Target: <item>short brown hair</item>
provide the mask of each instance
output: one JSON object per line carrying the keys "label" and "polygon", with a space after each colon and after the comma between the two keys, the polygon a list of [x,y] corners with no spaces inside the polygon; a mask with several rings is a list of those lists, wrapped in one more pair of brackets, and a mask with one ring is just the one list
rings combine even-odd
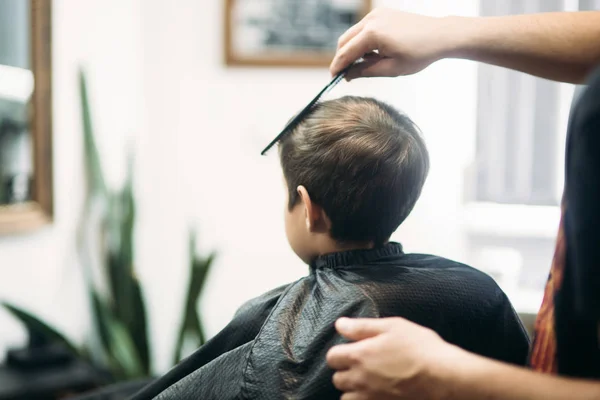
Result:
{"label": "short brown hair", "polygon": [[409,117],[387,104],[372,98],[348,96],[318,104],[302,122],[280,141],[280,160],[289,191],[289,209],[293,208],[299,200],[297,189],[299,185],[305,186],[312,200],[323,208],[332,223],[331,238],[344,242],[360,242],[373,241],[377,245],[383,244],[411,212],[420,194],[429,169],[429,156],[423,139],[418,128]]}

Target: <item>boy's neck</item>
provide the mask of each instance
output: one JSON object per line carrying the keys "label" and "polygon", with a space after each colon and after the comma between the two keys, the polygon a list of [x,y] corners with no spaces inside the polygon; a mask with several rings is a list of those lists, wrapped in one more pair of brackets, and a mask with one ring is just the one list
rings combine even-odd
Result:
{"label": "boy's neck", "polygon": [[372,249],[376,246],[374,242],[343,242],[337,241],[331,238],[330,236],[319,241],[318,246],[316,257],[322,256],[328,254],[348,251],[357,250],[363,250]]}

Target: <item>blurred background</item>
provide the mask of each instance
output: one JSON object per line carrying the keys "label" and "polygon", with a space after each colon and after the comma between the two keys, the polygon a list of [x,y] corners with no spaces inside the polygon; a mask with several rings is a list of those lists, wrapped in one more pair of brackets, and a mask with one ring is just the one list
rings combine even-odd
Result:
{"label": "blurred background", "polygon": [[[90,311],[90,287],[101,294],[118,320],[121,301],[110,302],[112,267],[110,256],[116,254],[143,292],[149,360],[145,373],[162,373],[171,367],[186,308],[200,316],[205,340],[223,328],[243,302],[267,290],[302,277],[308,270],[289,248],[283,230],[284,193],[276,151],[262,158],[259,151],[330,79],[327,66],[339,35],[371,7],[385,6],[430,15],[489,15],[600,8],[597,0],[533,0],[529,1],[357,0],[0,0],[0,232],[0,300],[42,320],[75,345],[93,349],[98,310]],[[405,111],[423,131],[431,154],[431,171],[422,196],[413,213],[393,236],[407,251],[431,253],[464,262],[489,273],[499,282],[524,318],[529,322],[539,306],[552,255],[562,193],[564,137],[575,86],[550,82],[499,68],[446,59],[411,77],[343,82],[330,95],[372,95]],[[16,312],[0,308],[0,357],[31,342],[25,315],[15,319]],[[194,258],[205,269],[196,298],[189,299]],[[135,203],[135,220],[127,215]],[[101,181],[93,173],[102,170]]]}

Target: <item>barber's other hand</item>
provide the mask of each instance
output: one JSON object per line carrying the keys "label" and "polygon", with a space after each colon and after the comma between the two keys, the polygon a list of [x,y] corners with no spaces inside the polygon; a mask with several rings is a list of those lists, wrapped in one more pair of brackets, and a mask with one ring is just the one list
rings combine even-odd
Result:
{"label": "barber's other hand", "polygon": [[455,39],[453,34],[459,25],[453,18],[440,18],[408,13],[387,9],[374,9],[366,17],[343,34],[339,39],[336,54],[330,66],[330,71],[333,76],[359,58],[364,57],[365,62],[352,68],[347,75],[348,79],[363,77],[409,75],[420,71],[432,63],[444,57],[447,51],[453,48]]}
{"label": "barber's other hand", "polygon": [[419,399],[424,400],[443,399],[447,391],[443,381],[448,378],[454,366],[466,352],[445,342],[433,331],[401,318],[371,319],[354,319],[340,318],[336,324],[336,328],[341,335],[356,342],[333,347],[327,354],[327,361],[330,367],[338,371],[333,376],[333,384],[343,392],[342,400],[352,400]]}

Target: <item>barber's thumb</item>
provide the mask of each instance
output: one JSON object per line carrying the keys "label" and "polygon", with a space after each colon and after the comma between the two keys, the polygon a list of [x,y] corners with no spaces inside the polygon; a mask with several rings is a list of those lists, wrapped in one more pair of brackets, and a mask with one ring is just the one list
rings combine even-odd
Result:
{"label": "barber's thumb", "polygon": [[363,62],[356,65],[349,70],[346,79],[351,80],[363,77],[393,77],[399,74],[394,70],[397,69],[396,65],[396,61],[390,58],[385,58],[378,56],[367,59]]}
{"label": "barber's thumb", "polygon": [[335,326],[337,331],[344,337],[350,340],[357,341],[373,337],[389,330],[389,323],[384,319],[354,319],[343,317],[337,320]]}

